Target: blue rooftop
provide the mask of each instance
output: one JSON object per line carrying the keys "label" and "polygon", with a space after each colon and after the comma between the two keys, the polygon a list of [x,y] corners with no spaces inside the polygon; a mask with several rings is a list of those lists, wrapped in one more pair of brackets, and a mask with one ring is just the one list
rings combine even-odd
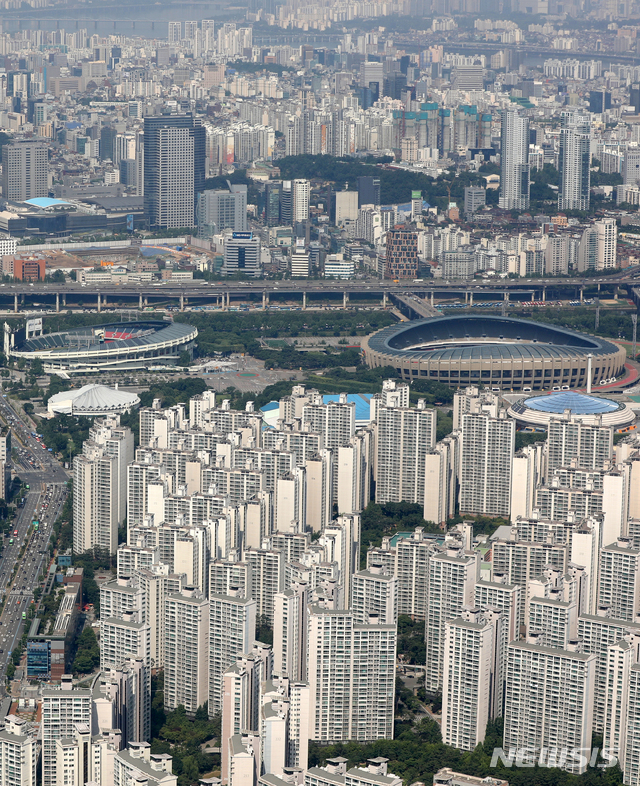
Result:
{"label": "blue rooftop", "polygon": [[602,414],[616,411],[620,405],[612,400],[591,396],[570,391],[550,395],[533,397],[528,399],[524,402],[526,408],[543,412],[562,414],[566,410],[570,410],[573,414],[588,415]]}
{"label": "blue rooftop", "polygon": [[[347,399],[348,403],[355,403],[355,418],[356,422],[365,421],[370,421],[370,401],[372,397],[372,394],[366,394],[348,394]],[[332,402],[339,402],[341,396],[337,395],[322,395],[323,403],[326,404]]]}
{"label": "blue rooftop", "polygon": [[43,208],[47,208],[51,207],[58,206],[70,205],[71,203],[66,200],[62,199],[42,197],[40,198],[34,198],[25,200],[25,204],[28,204],[36,207]]}

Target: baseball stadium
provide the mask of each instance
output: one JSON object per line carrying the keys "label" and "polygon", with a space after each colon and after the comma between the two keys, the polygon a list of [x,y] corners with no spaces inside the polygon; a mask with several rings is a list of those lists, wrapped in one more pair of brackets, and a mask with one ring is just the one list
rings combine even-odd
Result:
{"label": "baseball stadium", "polygon": [[523,319],[477,315],[456,315],[405,322],[386,327],[367,337],[362,346],[366,362],[369,367],[393,366],[404,379],[429,379],[454,387],[471,384],[480,384],[502,390],[524,391],[565,390],[586,387],[589,366],[594,385],[623,375],[626,354],[624,349],[610,341],[556,326]]}
{"label": "baseball stadium", "polygon": [[74,373],[130,369],[145,369],[175,365],[181,352],[193,350],[198,333],[196,328],[186,324],[160,321],[134,321],[81,327],[53,333],[29,336],[24,328],[13,333],[5,322],[5,354],[31,362],[36,359],[42,361],[45,371]]}

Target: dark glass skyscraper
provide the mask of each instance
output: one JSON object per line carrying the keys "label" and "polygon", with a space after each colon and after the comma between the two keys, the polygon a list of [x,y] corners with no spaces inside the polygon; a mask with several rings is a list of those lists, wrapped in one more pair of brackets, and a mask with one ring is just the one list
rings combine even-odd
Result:
{"label": "dark glass skyscraper", "polygon": [[196,209],[197,195],[204,190],[205,168],[205,131],[199,119],[188,114],[145,118],[144,125],[144,197],[145,217],[151,229],[193,227],[196,223]]}

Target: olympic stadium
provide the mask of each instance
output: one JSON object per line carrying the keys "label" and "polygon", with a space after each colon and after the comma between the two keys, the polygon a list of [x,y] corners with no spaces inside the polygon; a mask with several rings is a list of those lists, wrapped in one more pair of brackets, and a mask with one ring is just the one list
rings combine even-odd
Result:
{"label": "olympic stadium", "polygon": [[519,391],[566,390],[586,387],[589,363],[593,385],[623,375],[626,351],[610,341],[559,327],[523,319],[477,315],[460,315],[411,321],[389,326],[367,337],[362,346],[366,362],[369,367],[393,366],[404,379],[429,379],[455,387],[471,384],[480,384],[498,389]]}
{"label": "olympic stadium", "polygon": [[175,365],[181,352],[193,350],[198,333],[195,327],[181,323],[170,323],[162,321],[135,321],[81,327],[59,332],[28,337],[24,329],[14,332],[5,324],[5,353],[17,359],[41,360],[46,372],[90,372],[116,370],[143,369]]}

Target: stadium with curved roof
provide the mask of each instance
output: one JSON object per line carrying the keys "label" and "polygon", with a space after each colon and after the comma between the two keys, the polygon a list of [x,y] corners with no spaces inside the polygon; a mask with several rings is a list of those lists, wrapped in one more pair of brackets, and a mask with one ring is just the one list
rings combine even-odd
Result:
{"label": "stadium with curved roof", "polygon": [[193,350],[198,333],[197,328],[183,323],[171,323],[160,321],[135,321],[82,327],[20,340],[9,350],[11,356],[31,361],[38,359],[42,361],[46,371],[82,372],[148,368],[175,365],[181,352]]}
{"label": "stadium with curved roof", "polygon": [[482,384],[499,389],[524,391],[563,390],[586,387],[589,359],[591,355],[592,385],[622,375],[626,358],[625,350],[609,341],[556,326],[523,319],[477,315],[458,315],[411,321],[389,326],[367,337],[362,346],[368,367],[393,366],[404,379],[429,379],[454,387],[471,384]]}
{"label": "stadium with curved roof", "polygon": [[520,423],[546,429],[552,418],[571,418],[590,425],[601,425],[619,429],[628,426],[635,421],[635,413],[627,404],[602,397],[598,397],[573,391],[563,392],[525,398],[514,403],[508,410],[509,415]]}

